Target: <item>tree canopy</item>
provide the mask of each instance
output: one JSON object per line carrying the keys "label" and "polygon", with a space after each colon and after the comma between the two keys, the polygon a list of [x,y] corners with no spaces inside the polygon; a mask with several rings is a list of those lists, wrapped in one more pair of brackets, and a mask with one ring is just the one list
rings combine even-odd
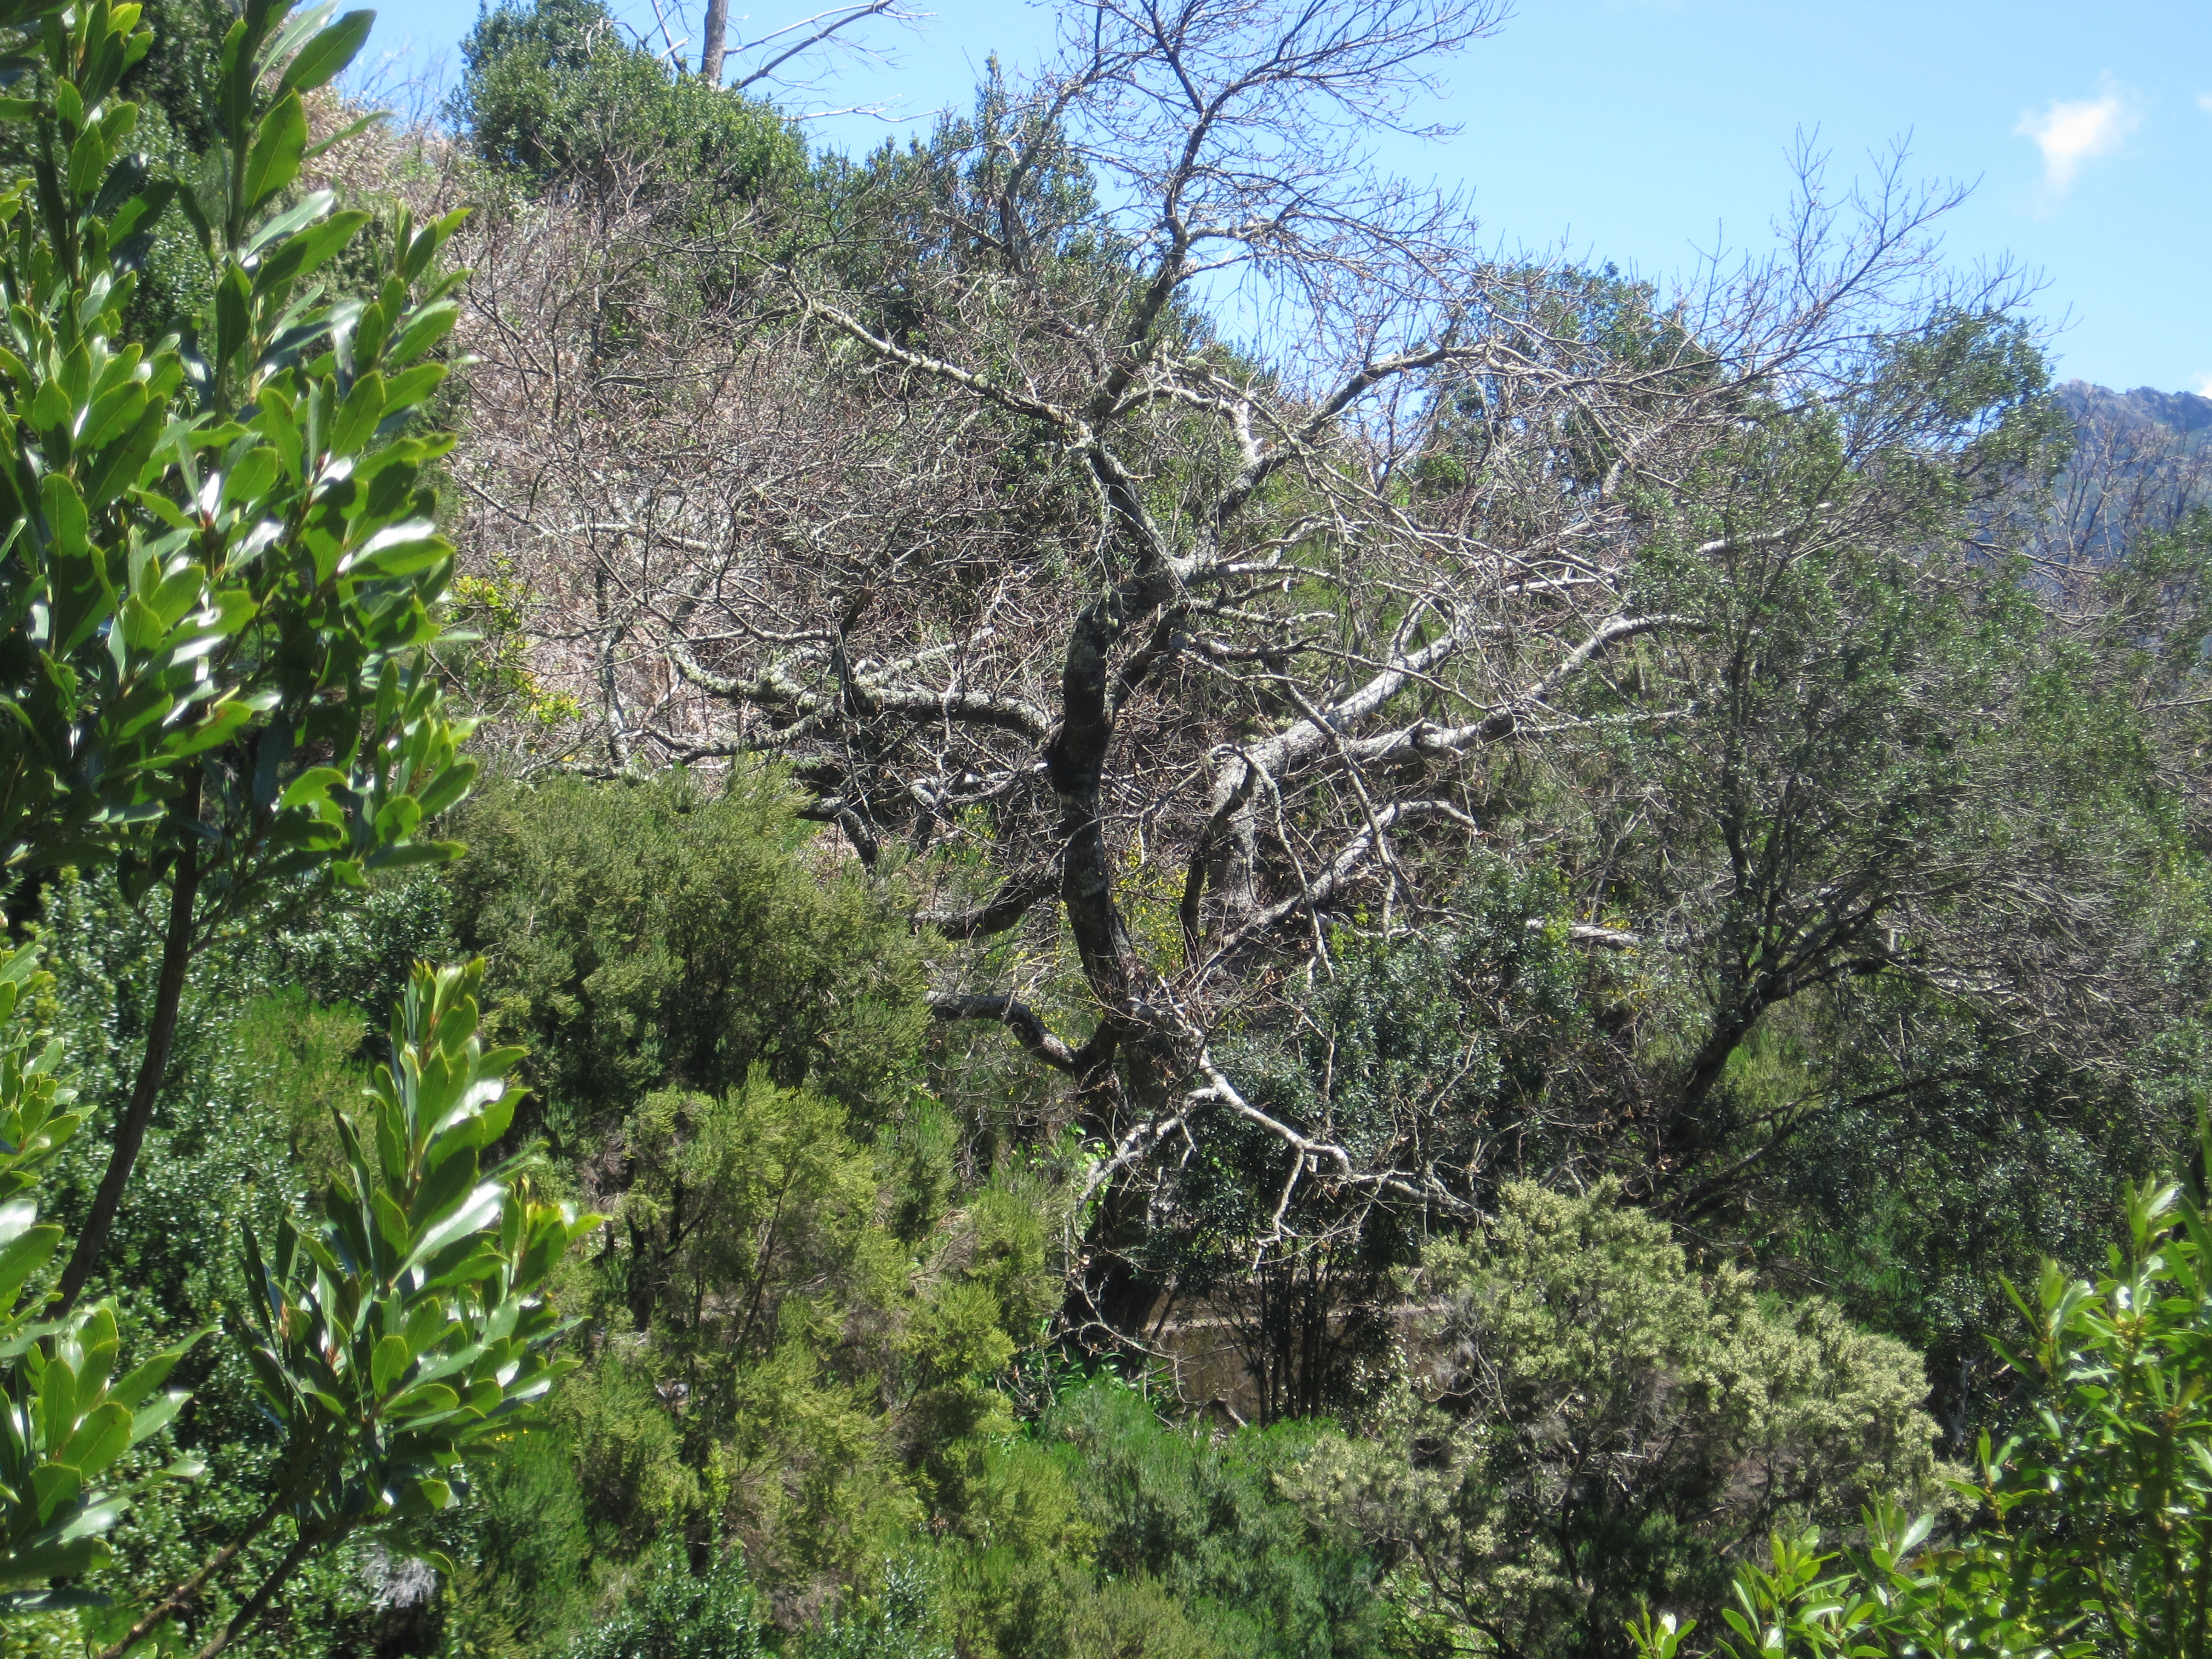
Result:
{"label": "tree canopy", "polygon": [[900,14],[867,0],[737,40],[726,5],[641,37],[596,0],[510,0],[478,15],[453,96],[410,131],[346,91],[366,12],[0,3],[18,70],[1,108],[0,801],[0,1595],[9,1652],[857,1659],[1685,1659],[1706,1652],[2194,1653],[2200,1634],[2202,1317],[2207,518],[2200,452],[2059,398],[2020,280],[1947,264],[1936,240],[1959,195],[1887,163],[1841,194],[1811,154],[1772,254],[1673,284],[1493,250],[1457,199],[1381,174],[1369,152],[1510,19],[1486,0],[1066,0],[1054,57],[1025,77],[989,62],[972,107],[861,157],[817,154],[779,76]]}

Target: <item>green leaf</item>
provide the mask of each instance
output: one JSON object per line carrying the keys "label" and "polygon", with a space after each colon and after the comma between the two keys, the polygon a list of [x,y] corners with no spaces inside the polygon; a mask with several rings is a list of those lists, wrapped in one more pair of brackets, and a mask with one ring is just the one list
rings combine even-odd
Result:
{"label": "green leaf", "polygon": [[355,454],[369,440],[382,416],[384,406],[384,381],[381,374],[373,369],[361,375],[346,397],[333,422],[325,444],[330,453],[338,455]]}
{"label": "green leaf", "polygon": [[389,1194],[381,1189],[372,1194],[372,1206],[379,1232],[395,1255],[406,1250],[412,1233],[404,1213]]}
{"label": "green leaf", "polygon": [[[424,227],[416,236],[405,252],[402,274],[410,284],[418,282],[428,270],[438,252],[468,216],[469,209],[455,209]],[[424,301],[437,297],[453,279],[450,277],[434,285]]]}
{"label": "green leaf", "polygon": [[389,361],[403,368],[430,349],[453,327],[458,319],[459,307],[452,301],[443,301],[416,312],[387,355]]}
{"label": "green leaf", "polygon": [[447,376],[449,371],[447,364],[436,361],[414,365],[391,377],[386,383],[385,418],[388,421],[395,412],[414,407],[430,393]]}
{"label": "green leaf", "polygon": [[[244,252],[250,257],[275,240],[287,237],[320,219],[330,210],[335,199],[333,191],[326,189],[313,191],[293,207],[258,227],[247,240]],[[256,288],[261,289],[277,279],[267,276],[265,261],[263,268],[256,270]],[[283,273],[286,276],[298,274],[295,267]]]}
{"label": "green leaf", "polygon": [[48,1223],[28,1229],[0,1250],[0,1304],[12,1305],[29,1278],[50,1261],[64,1236],[61,1227]]}
{"label": "green leaf", "polygon": [[391,113],[387,111],[376,111],[358,118],[327,138],[317,143],[307,153],[307,159],[314,159],[349,141],[371,127],[388,119]]}
{"label": "green leaf", "polygon": [[436,1418],[449,1414],[459,1407],[459,1396],[452,1388],[441,1383],[428,1382],[417,1384],[391,1401],[386,1413],[395,1419],[411,1418]]}
{"label": "green leaf", "polygon": [[129,1507],[128,1497],[122,1495],[111,1495],[93,1501],[77,1510],[60,1529],[55,1541],[66,1543],[106,1532],[118,1520]]}
{"label": "green leaf", "polygon": [[[56,1462],[40,1462],[32,1474],[33,1510],[40,1526],[52,1526],[64,1523],[76,1506],[82,1490],[82,1480],[76,1471]],[[47,1369],[50,1374],[55,1367],[50,1363]]]}
{"label": "green leaf", "polygon": [[411,518],[387,526],[375,532],[349,556],[355,562],[373,557],[393,550],[412,547],[425,540],[437,538],[436,526],[432,520],[419,518]]}
{"label": "green leaf", "polygon": [[296,92],[285,94],[261,118],[247,161],[242,210],[251,214],[287,187],[299,172],[307,140],[307,128],[301,102]]}
{"label": "green leaf", "polygon": [[440,1161],[422,1182],[410,1207],[410,1219],[414,1227],[421,1229],[433,1218],[447,1212],[477,1181],[478,1160],[472,1147],[465,1147]]}
{"label": "green leaf", "polygon": [[406,540],[387,544],[377,551],[348,561],[348,569],[386,578],[410,576],[436,567],[453,556],[453,548],[441,538],[434,536],[416,540]]}
{"label": "green leaf", "polygon": [[216,285],[216,298],[217,327],[216,362],[218,368],[231,364],[246,345],[252,334],[252,283],[242,268],[234,263],[227,267]]}
{"label": "green leaf", "polygon": [[279,94],[309,91],[327,84],[348,67],[368,39],[375,17],[374,10],[350,11],[317,34],[302,47],[285,70],[277,88]]}
{"label": "green leaf", "polygon": [[468,1235],[489,1224],[500,1213],[507,1195],[503,1182],[481,1182],[455,1209],[421,1233],[401,1270],[412,1268]]}
{"label": "green leaf", "polygon": [[256,273],[256,283],[264,289],[312,273],[343,249],[369,217],[356,210],[334,214],[324,222],[296,233],[262,259]]}
{"label": "green leaf", "polygon": [[404,1335],[410,1352],[418,1356],[434,1345],[454,1322],[448,1318],[448,1307],[444,1298],[434,1296],[422,1297],[408,1316]]}
{"label": "green leaf", "polygon": [[261,445],[247,452],[225,475],[222,498],[226,505],[250,512],[267,495],[276,478],[282,461],[278,453],[273,446]]}
{"label": "green leaf", "polygon": [[477,763],[471,759],[461,759],[445,769],[427,788],[419,789],[416,797],[422,816],[426,818],[434,817],[458,803],[467,793],[478,770]]}
{"label": "green leaf", "polygon": [[328,0],[294,11],[287,0],[248,0],[249,9],[258,7],[266,13],[268,23],[278,31],[258,48],[258,78],[265,79],[312,37],[328,24],[336,10],[337,0]]}
{"label": "green leaf", "polygon": [[413,1355],[404,1337],[398,1334],[387,1334],[380,1340],[372,1352],[372,1380],[378,1396],[388,1395],[399,1378],[403,1376],[412,1360]]}
{"label": "green leaf", "polygon": [[132,1413],[118,1402],[108,1400],[94,1408],[82,1420],[59,1455],[61,1460],[88,1476],[99,1473],[123,1454],[131,1443]]}
{"label": "green leaf", "polygon": [[0,1244],[12,1244],[33,1226],[36,1221],[37,1207],[35,1201],[28,1199],[15,1199],[0,1205]]}
{"label": "green leaf", "polygon": [[167,411],[161,401],[150,398],[133,428],[123,440],[106,447],[87,471],[84,480],[85,500],[90,507],[100,508],[111,503],[139,477],[157,445],[167,421]]}
{"label": "green leaf", "polygon": [[89,129],[81,135],[71,149],[67,173],[67,186],[70,195],[80,202],[96,194],[110,159],[108,146],[97,129]]}
{"label": "green leaf", "polygon": [[104,180],[90,210],[94,216],[108,220],[111,240],[118,243],[136,231],[149,230],[176,191],[173,180],[149,181],[151,167],[143,154],[133,153],[118,158]]}
{"label": "green leaf", "polygon": [[453,862],[464,855],[466,844],[453,841],[410,840],[398,844],[380,846],[361,860],[364,869],[380,872],[389,872]]}
{"label": "green leaf", "polygon": [[64,1543],[49,1544],[16,1553],[0,1554],[0,1589],[44,1583],[47,1579],[78,1577],[111,1559],[111,1551],[102,1540],[88,1538]]}
{"label": "green leaf", "polygon": [[135,1446],[167,1425],[191,1398],[185,1391],[170,1391],[135,1413],[131,1420],[129,1437],[130,1443]]}
{"label": "green leaf", "polygon": [[335,768],[325,766],[312,768],[302,773],[288,786],[277,803],[279,809],[288,811],[318,803],[325,799],[332,787],[344,784],[345,774]]}
{"label": "green leaf", "polygon": [[166,1380],[177,1364],[210,1332],[204,1328],[138,1365],[111,1388],[110,1397],[134,1408]]}
{"label": "green leaf", "polygon": [[404,1483],[396,1492],[387,1494],[396,1515],[403,1518],[414,1518],[438,1512],[450,1506],[453,1501],[452,1489],[446,1482],[434,1479],[422,1479]]}
{"label": "green leaf", "polygon": [[251,720],[255,711],[240,701],[221,704],[197,726],[177,733],[165,740],[161,753],[166,760],[184,759],[220,745]]}
{"label": "green leaf", "polygon": [[39,1382],[39,1413],[42,1446],[50,1454],[57,1452],[75,1428],[76,1419],[76,1389],[75,1369],[65,1360],[57,1356],[47,1359]]}
{"label": "green leaf", "polygon": [[[89,559],[94,553],[88,538],[88,521],[86,507],[73,483],[64,474],[50,471],[41,482],[41,500],[46,519],[48,533],[56,552],[74,559]],[[58,387],[51,381],[40,393],[42,399],[49,390],[60,396]]]}

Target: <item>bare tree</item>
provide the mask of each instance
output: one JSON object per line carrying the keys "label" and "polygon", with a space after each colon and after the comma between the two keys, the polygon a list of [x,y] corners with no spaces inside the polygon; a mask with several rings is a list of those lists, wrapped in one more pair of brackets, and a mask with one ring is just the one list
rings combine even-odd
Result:
{"label": "bare tree", "polygon": [[[569,763],[607,769],[776,756],[866,860],[902,839],[929,892],[917,920],[956,943],[933,1006],[945,1022],[992,1021],[1071,1085],[1075,1119],[1100,1147],[1085,1273],[1105,1324],[1138,1330],[1156,1290],[1116,1264],[1162,1175],[1225,1121],[1261,1128],[1283,1147],[1285,1202],[1261,1254],[1298,1248],[1281,1220],[1301,1182],[1471,1217],[1477,1158],[1447,1137],[1358,1147],[1253,1106],[1212,1054],[1224,1023],[1255,1018],[1289,975],[1329,972],[1329,927],[1361,911],[1386,932],[1424,924],[1485,835],[1486,766],[1695,714],[1627,684],[1648,643],[1705,626],[1650,598],[1644,556],[1658,544],[1716,562],[1750,542],[1843,533],[1809,501],[1744,504],[1716,534],[1707,468],[1749,423],[1835,406],[1953,445],[1926,408],[1876,396],[1890,341],[1940,313],[2003,303],[2008,278],[1940,279],[1923,232],[1954,198],[1907,191],[1893,167],[1869,195],[1832,204],[1810,189],[1779,253],[1668,295],[1534,261],[1484,258],[1459,204],[1374,174],[1361,146],[1376,125],[1413,131],[1440,59],[1493,26],[1487,0],[1099,0],[1066,9],[1059,61],[1019,94],[997,87],[933,149],[865,175],[832,234],[793,258],[731,228],[717,255],[752,273],[707,307],[655,315],[652,271],[682,250],[643,208],[532,208],[491,228],[479,253],[469,334],[483,438],[465,461],[473,558],[513,573],[544,605],[541,662],[593,711]],[[1591,916],[1579,936],[1616,948],[1639,937]]]}
{"label": "bare tree", "polygon": [[[793,21],[732,47],[729,41],[729,0],[707,0],[700,53],[699,77],[708,84],[745,92],[758,88],[787,92],[806,84],[802,78],[805,70],[830,51],[841,51],[847,56],[880,61],[880,54],[866,44],[860,27],[876,19],[913,25],[929,15],[913,11],[891,0],[853,0]],[[728,79],[726,65],[733,55],[743,66],[734,80]],[[831,112],[813,112],[796,118],[808,118]],[[669,34],[665,18],[660,19],[664,39]],[[668,49],[673,53],[678,45],[671,40]]]}
{"label": "bare tree", "polygon": [[2074,416],[2073,441],[2051,495],[2035,501],[2041,511],[2034,556],[2045,575],[2076,592],[2085,577],[2116,566],[2136,544],[2176,531],[2195,509],[2212,504],[2212,437],[2152,417],[2125,397],[2102,394],[2075,381],[2059,391]]}

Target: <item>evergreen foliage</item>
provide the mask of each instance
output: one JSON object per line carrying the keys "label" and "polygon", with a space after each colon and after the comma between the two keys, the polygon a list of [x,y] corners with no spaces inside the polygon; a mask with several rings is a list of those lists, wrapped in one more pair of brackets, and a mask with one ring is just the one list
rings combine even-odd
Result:
{"label": "evergreen foliage", "polygon": [[[1954,1481],[1967,1526],[1946,1528],[1887,1505],[1868,1509],[1863,1547],[1823,1555],[1820,1530],[1773,1538],[1768,1565],[1752,1559],[1739,1568],[1712,1650],[1738,1656],[1787,1647],[1813,1656],[1861,1650],[2050,1655],[2186,1654],[2201,1647],[2212,1620],[2207,1592],[2205,1481],[2212,1477],[2212,1421],[2205,1414],[2208,1234],[2201,1194],[2154,1178],[2125,1192],[2125,1236],[2095,1281],[2072,1278],[2048,1261],[2031,1297],[2011,1292],[2025,1338],[2013,1363],[2036,1393],[2016,1431],[2000,1441],[1982,1436],[1972,1474]],[[1632,1631],[1644,1659],[1671,1659],[1694,1633],[1694,1620],[1645,1615]],[[2212,1153],[2212,1121],[2200,1127],[2200,1160]]]}
{"label": "evergreen foliage", "polygon": [[1378,1446],[1333,1448],[1306,1471],[1318,1509],[1349,1515],[1369,1537],[1402,1553],[1419,1609],[1442,1626],[1467,1626],[1501,1646],[1550,1653],[1626,1653],[1626,1622],[1647,1600],[1705,1606],[1718,1595],[1730,1560],[1784,1522],[1832,1527],[1850,1522],[1869,1501],[1928,1494],[1933,1488],[1935,1425],[1918,1407],[1927,1388],[1917,1358],[1898,1342],[1856,1330],[1820,1301],[1774,1307],[1737,1267],[1694,1271],[1663,1224],[1623,1204],[1614,1187],[1576,1198],[1518,1183],[1502,1192],[1496,1224],[1477,1249],[1431,1243],[1414,1291],[1422,1308],[1404,1379],[1382,1413],[1389,1435]]}
{"label": "evergreen foliage", "polygon": [[717,788],[679,775],[611,789],[572,778],[484,792],[461,821],[472,853],[453,883],[453,928],[462,946],[491,961],[491,1016],[503,1034],[527,1046],[549,1109],[597,1130],[655,1090],[679,1087],[717,1097],[742,1085],[757,1065],[785,1088],[811,1080],[832,1097],[872,1120],[903,1097],[922,1021],[922,952],[885,887],[849,866],[818,881],[803,856],[809,833],[774,775],[761,772]]}
{"label": "evergreen foliage", "polygon": [[[590,0],[510,0],[481,13],[422,174],[309,188],[361,113],[337,88],[367,14],[0,1],[22,72],[0,109],[0,1652],[368,1659],[1689,1659],[1696,1654],[2196,1655],[2206,1634],[2205,1096],[2208,514],[2131,509],[2127,538],[2063,519],[2121,483],[2081,477],[2035,340],[2002,289],[1923,279],[1917,212],[1876,192],[1867,241],[1694,303],[1616,272],[1484,261],[1447,215],[1360,171],[1358,132],[1491,20],[1483,7],[1190,3],[1170,30],[1100,0],[1045,81],[988,70],[972,112],[858,161],[810,155],[784,110],[685,73]],[[1294,336],[1224,345],[1218,269]]]}
{"label": "evergreen foliage", "polygon": [[601,0],[538,0],[538,4],[487,7],[463,43],[464,75],[450,112],[466,127],[479,155],[494,166],[532,181],[685,193],[702,191],[746,200],[794,181],[801,155],[799,143],[775,111],[740,94],[708,86],[629,40]]}

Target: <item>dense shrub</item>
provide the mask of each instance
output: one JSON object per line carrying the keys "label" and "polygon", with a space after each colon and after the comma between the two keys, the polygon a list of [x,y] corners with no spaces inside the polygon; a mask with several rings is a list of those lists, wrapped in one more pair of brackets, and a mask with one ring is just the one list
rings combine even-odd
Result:
{"label": "dense shrub", "polygon": [[1520,1183],[1505,1188],[1493,1227],[1473,1246],[1432,1243],[1408,1290],[1425,1311],[1407,1348],[1407,1374],[1381,1414],[1376,1438],[1331,1444],[1302,1474],[1307,1499],[1406,1563],[1402,1585],[1438,1624],[1462,1626],[1502,1652],[1592,1655],[1626,1651],[1625,1621],[1644,1601],[1709,1608],[1723,1597],[1732,1557],[1784,1519],[1843,1525],[1873,1500],[1925,1496],[1936,1479],[1920,1361],[1899,1343],[1854,1329],[1826,1304],[1774,1304],[1736,1267],[1695,1268],[1663,1223],[1623,1203],[1613,1186],[1575,1197]]}
{"label": "dense shrub", "polygon": [[569,1659],[753,1659],[763,1652],[763,1605],[745,1575],[743,1556],[733,1551],[713,1552],[704,1572],[692,1573],[680,1545],[665,1545],[641,1562],[636,1581],[616,1616],[583,1633],[568,1650]]}
{"label": "dense shrub", "polygon": [[508,3],[484,10],[463,43],[464,77],[450,112],[465,127],[479,155],[499,168],[532,179],[612,183],[617,176],[643,175],[648,188],[702,189],[746,200],[779,179],[795,177],[804,152],[793,131],[772,107],[733,92],[711,88],[629,40],[602,0],[537,0],[526,8]]}
{"label": "dense shrub", "polygon": [[[2014,1296],[2025,1329],[2011,1362],[2034,1395],[2017,1433],[1998,1442],[1982,1437],[1973,1472],[1951,1483],[1963,1508],[1942,1536],[1932,1515],[1911,1522],[1894,1504],[1869,1506],[1863,1538],[1841,1553],[1822,1554],[1820,1528],[1774,1537],[1767,1561],[1747,1560],[1735,1574],[1734,1603],[1706,1619],[1714,1652],[1741,1659],[1784,1648],[1813,1659],[1850,1654],[1975,1651],[1996,1656],[2183,1656],[2203,1651],[2212,1626],[2212,1243],[2201,1193],[2154,1178],[2125,1192],[2125,1238],[2094,1284],[2046,1263],[2032,1297]],[[1675,1659],[1698,1626],[1671,1609],[1632,1626],[1640,1659]],[[2212,1120],[2204,1121],[2193,1183],[2199,1188],[2212,1152]]]}
{"label": "dense shrub", "polygon": [[757,1064],[781,1087],[811,1082],[871,1125],[905,1097],[923,1024],[923,953],[899,908],[896,889],[859,867],[808,857],[811,831],[772,773],[739,771],[720,788],[678,772],[648,783],[598,784],[568,776],[485,791],[459,822],[471,853],[453,880],[453,926],[462,948],[489,958],[494,1018],[505,1036],[528,1047],[548,1119],[558,1128],[604,1131],[653,1090],[674,1086],[715,1096],[743,1085]]}

